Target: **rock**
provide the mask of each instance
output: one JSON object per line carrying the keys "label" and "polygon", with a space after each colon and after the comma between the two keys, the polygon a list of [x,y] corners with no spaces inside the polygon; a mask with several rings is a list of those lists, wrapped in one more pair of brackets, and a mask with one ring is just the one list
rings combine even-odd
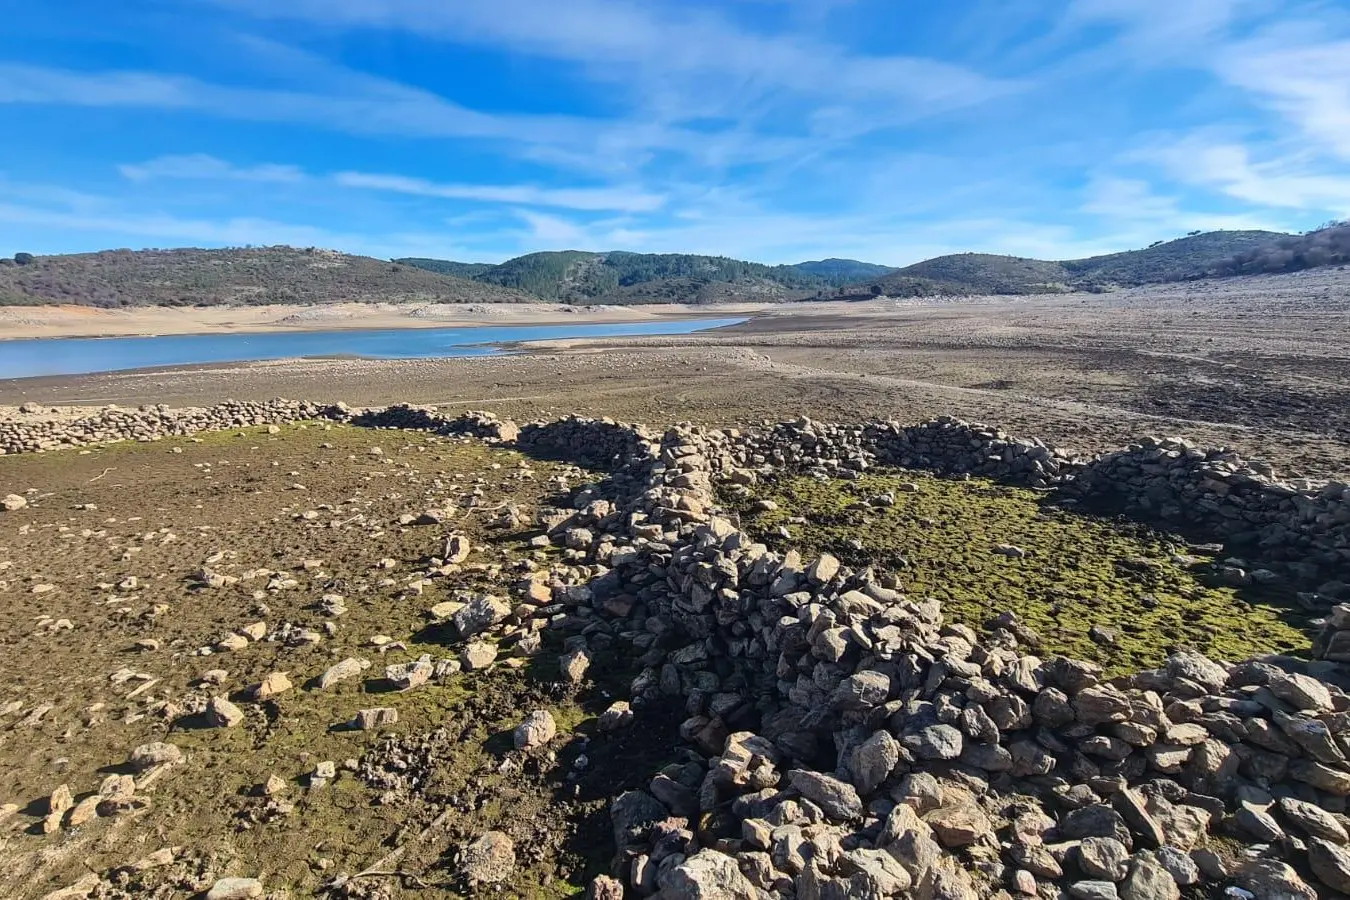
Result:
{"label": "rock", "polygon": [[1275,859],[1256,859],[1245,862],[1232,877],[1238,887],[1248,891],[1260,900],[1318,900],[1318,894],[1300,878],[1296,871],[1287,864]]}
{"label": "rock", "polygon": [[1308,849],[1308,861],[1313,873],[1319,881],[1336,891],[1345,894],[1350,893],[1350,850],[1323,839],[1314,837],[1309,840]]}
{"label": "rock", "polygon": [[466,639],[473,637],[506,620],[511,615],[511,608],[505,600],[486,594],[481,594],[474,597],[452,615],[451,620],[461,638]]}
{"label": "rock", "polygon": [[1068,887],[1068,894],[1076,900],[1118,900],[1118,893],[1116,884],[1108,881],[1101,881],[1087,880],[1072,883]]}
{"label": "rock", "polygon": [[514,731],[513,738],[516,749],[532,749],[546,744],[553,739],[557,732],[555,720],[548,710],[537,710],[529,715]]}
{"label": "rock", "polygon": [[260,683],[250,688],[249,693],[253,699],[260,702],[268,700],[280,694],[290,690],[293,686],[285,672],[274,672],[265,677]]}
{"label": "rock", "polygon": [[355,730],[372,730],[397,724],[399,720],[398,710],[390,707],[379,707],[359,710],[351,724]]}
{"label": "rock", "polygon": [[648,830],[654,823],[664,820],[670,815],[666,807],[649,794],[642,791],[628,791],[618,797],[611,803],[609,812],[614,830],[615,844],[620,850],[644,839]]}
{"label": "rock", "polygon": [[1113,798],[1114,805],[1129,828],[1141,841],[1146,847],[1155,848],[1162,846],[1166,841],[1166,837],[1160,825],[1148,811],[1143,798],[1134,790],[1127,788],[1118,792]]}
{"label": "rock", "polygon": [[615,878],[605,875],[599,875],[594,878],[587,888],[584,900],[624,900],[624,891],[623,884]]}
{"label": "rock", "polygon": [[499,884],[509,879],[515,869],[516,859],[514,844],[506,834],[498,831],[489,831],[466,846],[461,854],[460,863],[461,872],[471,885],[480,884]]}
{"label": "rock", "polygon": [[1290,777],[1337,796],[1350,796],[1350,772],[1328,766],[1316,761],[1299,759],[1290,764],[1288,773]]}
{"label": "rock", "polygon": [[102,879],[95,873],[87,873],[72,885],[54,890],[43,895],[41,900],[87,900],[102,883]]}
{"label": "rock", "polygon": [[472,546],[468,538],[460,534],[452,534],[446,540],[442,555],[444,561],[448,564],[460,564],[472,553]]}
{"label": "rock", "polygon": [[349,657],[331,666],[320,676],[318,684],[320,689],[327,689],[338,683],[359,676],[371,666],[368,660]]}
{"label": "rock", "polygon": [[963,737],[960,731],[953,726],[945,724],[936,724],[925,728],[916,733],[905,735],[902,742],[916,757],[926,760],[949,760],[958,758],[962,752]]}
{"label": "rock", "polygon": [[98,804],[106,799],[97,795],[92,795],[85,798],[75,805],[70,811],[67,818],[68,827],[76,828],[90,821],[96,817]]}
{"label": "rock", "polygon": [[734,858],[714,850],[703,849],[666,872],[660,881],[662,900],[758,900],[760,894],[741,872]]}
{"label": "rock", "polygon": [[0,499],[0,511],[13,512],[24,508],[28,505],[26,498],[17,494],[9,494]]}
{"label": "rock", "polygon": [[807,578],[814,584],[822,585],[832,580],[839,570],[840,566],[839,559],[828,553],[823,553],[806,571]]}
{"label": "rock", "polygon": [[1123,881],[1129,870],[1130,852],[1121,842],[1109,837],[1088,837],[1083,839],[1078,849],[1078,861],[1083,873],[1094,879],[1103,879],[1115,882]]}
{"label": "rock", "polygon": [[1322,682],[1305,675],[1280,672],[1272,677],[1267,686],[1276,696],[1290,703],[1298,709],[1319,713],[1331,712],[1334,707],[1330,692]]}
{"label": "rock", "polygon": [[420,658],[414,661],[388,665],[385,670],[385,679],[398,691],[405,692],[422,686],[430,680],[435,670],[430,654],[423,654]]}
{"label": "rock", "polygon": [[1093,726],[1126,721],[1131,715],[1132,707],[1128,696],[1113,686],[1104,684],[1087,688],[1077,694],[1073,701],[1077,719],[1081,724]]}
{"label": "rock", "polygon": [[262,882],[255,878],[228,877],[217,880],[206,894],[206,900],[247,900],[262,897],[264,892]]}
{"label": "rock", "polygon": [[970,845],[993,835],[993,827],[988,817],[978,805],[971,801],[965,801],[950,805],[943,805],[925,815],[924,819],[932,828],[941,843],[948,849],[954,849]]}
{"label": "rock", "polygon": [[1128,847],[1132,843],[1130,833],[1121,816],[1112,808],[1103,804],[1094,804],[1070,811],[1059,824],[1059,833],[1066,839],[1081,839],[1091,837],[1107,837],[1114,838]]}
{"label": "rock", "polygon": [[484,641],[473,641],[466,645],[461,652],[460,657],[461,664],[466,671],[474,671],[486,668],[494,662],[498,652],[496,646]]}
{"label": "rock", "polygon": [[43,833],[50,834],[59,830],[66,813],[75,805],[72,793],[68,785],[62,783],[53,791],[48,800],[48,811],[42,826]]}
{"label": "rock", "polygon": [[1141,853],[1132,860],[1129,873],[1120,887],[1121,900],[1179,900],[1181,892],[1170,874],[1151,854]]}
{"label": "rock", "polygon": [[585,648],[579,648],[560,657],[559,662],[560,671],[567,682],[573,685],[581,685],[591,661],[591,657]]}
{"label": "rock", "polygon": [[287,784],[284,780],[274,774],[270,774],[261,787],[261,792],[263,796],[271,797],[279,795],[286,790]]}
{"label": "rock", "polygon": [[1201,879],[1200,868],[1191,856],[1172,846],[1163,846],[1156,851],[1155,858],[1166,869],[1178,886],[1183,887],[1191,886],[1199,883]]}
{"label": "rock", "polygon": [[791,785],[803,796],[817,805],[831,818],[837,821],[846,822],[861,818],[863,810],[862,802],[854,787],[833,777],[809,770],[797,769],[787,773]]}
{"label": "rock", "polygon": [[1350,835],[1338,819],[1318,806],[1290,797],[1283,797],[1278,802],[1281,813],[1298,828],[1309,835],[1342,845],[1350,843]]}
{"label": "rock", "polygon": [[129,757],[129,764],[139,773],[160,765],[173,765],[179,763],[183,760],[183,754],[180,748],[173,744],[162,742],[152,742],[135,747]]}
{"label": "rock", "polygon": [[634,714],[629,703],[625,701],[615,701],[598,717],[597,730],[602,733],[613,732],[630,726],[634,719]]}
{"label": "rock", "polygon": [[225,728],[235,727],[243,722],[245,717],[242,710],[223,696],[216,696],[209,701],[205,713],[206,722],[212,727]]}
{"label": "rock", "polygon": [[851,772],[854,785],[863,796],[869,796],[886,780],[899,762],[901,757],[901,745],[888,731],[879,730],[857,747],[852,757]]}
{"label": "rock", "polygon": [[1250,804],[1242,803],[1234,815],[1234,820],[1238,827],[1259,842],[1272,843],[1283,841],[1285,837],[1284,831],[1270,814]]}

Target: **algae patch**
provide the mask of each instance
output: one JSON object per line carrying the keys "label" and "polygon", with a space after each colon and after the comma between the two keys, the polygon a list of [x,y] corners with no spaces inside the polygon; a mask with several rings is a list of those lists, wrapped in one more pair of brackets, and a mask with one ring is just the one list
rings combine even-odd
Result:
{"label": "algae patch", "polygon": [[[1174,649],[1189,646],[1216,658],[1235,660],[1261,653],[1305,651],[1310,642],[1309,618],[1283,590],[1267,587],[1236,588],[1209,584],[1203,571],[1215,558],[1182,540],[1133,523],[1097,518],[1047,504],[1043,494],[977,479],[951,480],[914,472],[878,471],[850,481],[791,476],[760,484],[746,495],[723,497],[755,537],[776,548],[796,547],[804,553],[831,552],[853,565],[895,570],[906,594],[939,598],[949,619],[979,629],[993,616],[1009,610],[1041,637],[1040,654],[1060,653],[1101,663],[1114,674],[1156,666]],[[769,500],[775,509],[755,513],[759,500]]]}

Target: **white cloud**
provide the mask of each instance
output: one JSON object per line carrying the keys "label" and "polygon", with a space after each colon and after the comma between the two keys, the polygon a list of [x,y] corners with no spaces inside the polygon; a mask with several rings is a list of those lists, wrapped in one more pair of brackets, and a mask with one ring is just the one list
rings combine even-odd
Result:
{"label": "white cloud", "polygon": [[1221,52],[1215,70],[1230,84],[1251,93],[1259,102],[1273,110],[1323,148],[1344,160],[1350,160],[1350,40],[1307,43],[1305,35],[1298,31],[1277,30],[1257,39],[1237,43]]}
{"label": "white cloud", "polygon": [[166,155],[138,164],[123,164],[117,168],[123,176],[133,181],[148,181],[158,179],[203,180],[230,180],[281,183],[296,183],[305,180],[306,174],[297,167],[289,165],[263,164],[252,166],[239,166],[206,154],[190,154],[186,155]]}
{"label": "white cloud", "polygon": [[516,210],[518,216],[529,226],[529,231],[524,237],[524,245],[533,250],[591,249],[605,249],[594,244],[592,237],[584,227],[561,217],[526,209]]}
{"label": "white cloud", "polygon": [[523,205],[548,206],[590,211],[613,210],[629,212],[649,212],[660,208],[665,201],[664,196],[635,187],[547,188],[531,185],[489,185],[437,183],[422,179],[396,175],[353,172],[341,172],[334,175],[334,181],[341,186],[385,191],[430,197]]}
{"label": "white cloud", "polygon": [[1251,150],[1242,144],[1197,134],[1169,143],[1162,143],[1135,153],[1135,159],[1157,162],[1178,182],[1209,188],[1235,199],[1261,207],[1328,213],[1338,216],[1350,214],[1350,172],[1330,173],[1318,170],[1309,164],[1306,156],[1278,156],[1262,160],[1253,160]]}

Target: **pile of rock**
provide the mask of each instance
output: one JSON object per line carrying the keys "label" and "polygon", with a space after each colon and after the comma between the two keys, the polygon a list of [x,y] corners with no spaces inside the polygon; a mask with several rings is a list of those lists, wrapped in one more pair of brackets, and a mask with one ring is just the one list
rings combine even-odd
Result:
{"label": "pile of rock", "polygon": [[520,431],[513,421],[498,419],[492,412],[470,411],[453,418],[442,415],[436,408],[399,404],[387,407],[365,410],[349,417],[350,423],[361,427],[384,428],[425,431],[446,435],[469,436],[488,441],[510,442],[516,440]]}
{"label": "pile of rock", "polygon": [[649,458],[652,452],[650,446],[660,435],[649,431],[643,426],[620,423],[608,418],[600,419],[573,416],[553,421],[528,423],[521,427],[518,440],[519,446],[539,458],[562,460],[597,469],[618,469],[632,464],[634,460]]}
{"label": "pile of rock", "polygon": [[343,419],[347,414],[345,407],[279,399],[265,402],[227,401],[208,408],[173,409],[162,405],[124,409],[110,405],[87,417],[68,421],[23,418],[0,422],[0,453],[23,453],[119,441],[149,441],[213,430],[321,419]]}
{"label": "pile of rock", "polygon": [[[994,620],[986,637],[944,621],[936,601],[905,598],[889,576],[849,570],[827,555],[808,564],[793,552],[776,555],[716,515],[712,483],[766,447],[742,456],[725,434],[681,427],[664,436],[657,461],[629,460],[648,474],[648,489],[621,508],[556,533],[575,555],[591,547],[594,577],[580,603],[591,606],[585,631],[630,640],[646,665],[630,689],[636,706],[678,696],[690,714],[681,731],[699,753],[613,804],[621,859],[615,875],[637,893],[670,897],[883,896],[912,889],[919,896],[973,897],[996,888],[1030,896],[1052,883],[1081,898],[1167,898],[1197,884],[1231,885],[1261,896],[1315,896],[1313,881],[1339,892],[1350,888],[1346,798],[1350,793],[1350,696],[1338,667],[1279,658],[1224,665],[1190,653],[1175,655],[1163,669],[1109,682],[1089,663],[1025,655],[1010,616]],[[867,458],[855,448],[832,456],[793,429],[792,441],[777,449],[783,463],[852,472]],[[1239,855],[1213,850],[1211,835],[1235,838],[1247,848]]]}

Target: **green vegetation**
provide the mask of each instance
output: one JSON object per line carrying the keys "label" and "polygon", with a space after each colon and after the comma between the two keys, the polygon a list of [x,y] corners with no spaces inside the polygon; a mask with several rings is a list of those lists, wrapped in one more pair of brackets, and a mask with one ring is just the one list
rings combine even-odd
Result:
{"label": "green vegetation", "polygon": [[975,253],[940,256],[900,269],[841,258],[774,266],[710,255],[567,251],[531,253],[496,265],[421,258],[384,261],[314,248],[269,247],[216,250],[119,250],[38,258],[22,252],[0,260],[0,305],[73,304],[102,307],[355,302],[526,302],[536,300],[581,304],[772,302],[819,298],[921,297],[987,294],[1027,295],[1183,281],[1203,277],[1289,271],[1350,262],[1350,224],[1332,223],[1302,237],[1255,230],[1197,233],[1139,250],[1075,260],[1051,261]]}
{"label": "green vegetation", "polygon": [[823,260],[798,263],[787,267],[807,275],[817,277],[830,284],[840,286],[872,278],[878,278],[899,271],[895,267],[873,264],[850,259],[829,258]]}
{"label": "green vegetation", "polygon": [[472,279],[493,268],[493,264],[481,263],[464,263],[444,260],[425,258],[396,258],[392,262],[459,278]]}
{"label": "green vegetation", "polygon": [[1255,246],[1219,263],[1215,269],[1218,274],[1235,275],[1288,272],[1324,266],[1350,264],[1350,220],[1339,222],[1329,222],[1320,228],[1301,236],[1284,236],[1273,242]]}
{"label": "green vegetation", "polygon": [[543,299],[574,303],[626,304],[660,302],[715,302],[733,300],[775,300],[796,299],[823,293],[855,280],[895,271],[891,268],[848,260],[829,260],[791,265],[771,266],[724,257],[684,254],[597,253],[577,251],[531,253],[490,267],[436,260],[406,259],[401,262],[530,293]]}
{"label": "green vegetation", "polygon": [[899,270],[877,280],[851,289],[852,294],[863,295],[871,285],[879,285],[886,295],[896,297],[985,294],[1018,295],[1052,293],[1070,290],[1106,290],[1114,287],[1183,281],[1209,275],[1242,274],[1246,271],[1232,261],[1238,258],[1269,259],[1270,248],[1287,241],[1302,241],[1312,236],[1297,238],[1266,231],[1223,231],[1189,235],[1178,240],[1156,243],[1145,249],[1075,260],[1050,261],[971,253],[937,257]]}
{"label": "green vegetation", "polygon": [[531,302],[533,297],[497,286],[430,272],[418,267],[315,248],[302,249],[280,246],[267,248],[147,250],[115,250],[96,253],[33,257],[28,263],[0,267],[0,305],[72,304],[96,307],[259,305],[284,303],[313,304],[356,302],[410,303]]}
{"label": "green vegetation", "polygon": [[[824,481],[796,476],[760,486],[753,496],[729,500],[755,537],[774,547],[797,547],[805,554],[827,551],[856,566],[872,565],[897,572],[905,593],[916,598],[932,596],[941,600],[947,618],[979,630],[992,617],[1009,610],[1040,637],[1039,654],[1061,653],[1102,663],[1114,674],[1156,666],[1173,650],[1188,645],[1216,658],[1235,660],[1263,652],[1305,651],[1310,641],[1306,614],[1295,611],[1280,592],[1270,589],[1238,589],[1207,584],[1202,569],[1212,558],[1177,539],[1134,525],[1095,518],[1045,505],[1041,494],[979,480],[953,481],[911,472],[870,474],[855,481]],[[756,516],[748,512],[755,499],[772,499],[779,508]],[[867,506],[864,501],[889,492],[896,502],[889,508]],[[1114,631],[1114,644],[1091,636],[1093,625]],[[1025,552],[1023,557],[1003,555],[1009,546]],[[786,527],[791,538],[781,538],[779,527]]]}

